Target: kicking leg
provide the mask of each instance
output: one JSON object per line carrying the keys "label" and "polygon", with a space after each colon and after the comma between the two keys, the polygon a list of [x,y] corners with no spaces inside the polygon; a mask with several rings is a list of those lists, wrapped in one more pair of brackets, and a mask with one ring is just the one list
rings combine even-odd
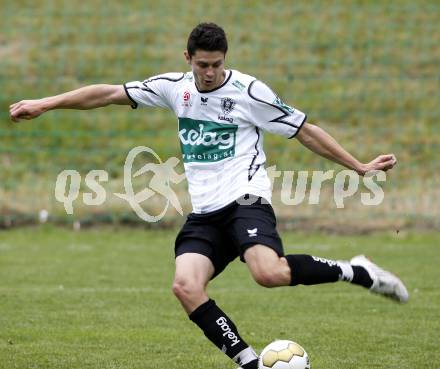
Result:
{"label": "kicking leg", "polygon": [[246,250],[244,254],[244,259],[255,281],[262,286],[270,288],[273,287],[286,286],[290,285],[291,277],[291,269],[285,257],[279,257],[277,253],[272,249],[263,245],[254,245]]}
{"label": "kicking leg", "polygon": [[255,245],[245,251],[244,258],[254,279],[261,285],[268,287],[273,287],[290,285],[294,286],[299,284],[310,285],[340,281],[345,281],[362,286],[374,292],[401,302],[406,302],[408,298],[408,293],[404,285],[399,279],[362,256],[355,257],[350,261],[336,261],[308,255],[288,255],[284,257],[279,257],[276,252],[267,246]]}

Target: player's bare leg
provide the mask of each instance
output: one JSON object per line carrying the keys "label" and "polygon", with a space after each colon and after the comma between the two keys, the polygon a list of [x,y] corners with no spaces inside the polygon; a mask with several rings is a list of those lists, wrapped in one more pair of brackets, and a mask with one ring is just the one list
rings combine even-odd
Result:
{"label": "player's bare leg", "polygon": [[362,286],[369,289],[373,292],[403,303],[407,301],[409,297],[406,287],[396,276],[371,262],[363,256],[358,256],[349,261],[336,261],[309,255],[288,255],[280,258],[273,249],[263,245],[254,245],[245,251],[244,258],[252,275],[256,282],[265,287],[272,287],[303,284],[310,285],[340,281],[345,281]]}
{"label": "player's bare leg", "polygon": [[209,281],[212,277],[214,273],[214,267],[211,262],[210,259],[203,255],[194,253],[187,253],[176,257],[176,264],[175,275],[173,285],[173,292],[178,299],[185,310],[189,314],[195,310],[196,308],[209,300],[206,290]]}
{"label": "player's bare leg", "polygon": [[254,245],[246,250],[244,254],[244,258],[249,269],[255,281],[262,286],[272,288],[270,287],[289,286],[291,279],[291,270],[286,259],[277,255],[275,251],[268,247],[263,245]]}
{"label": "player's bare leg", "polygon": [[208,339],[227,355],[244,369],[257,369],[257,356],[251,347],[241,338],[235,325],[229,317],[207,295],[206,288],[215,271],[212,263],[209,258],[203,255],[195,253],[186,253],[176,257],[176,269],[173,287],[173,291],[192,321],[198,325]]}

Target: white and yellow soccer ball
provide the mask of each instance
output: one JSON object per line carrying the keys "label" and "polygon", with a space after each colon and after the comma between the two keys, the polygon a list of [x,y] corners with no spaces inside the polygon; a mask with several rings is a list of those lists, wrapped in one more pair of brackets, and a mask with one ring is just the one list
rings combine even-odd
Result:
{"label": "white and yellow soccer ball", "polygon": [[310,362],[308,355],[303,347],[292,341],[286,340],[276,340],[264,348],[259,357],[258,368],[261,369],[311,369]]}

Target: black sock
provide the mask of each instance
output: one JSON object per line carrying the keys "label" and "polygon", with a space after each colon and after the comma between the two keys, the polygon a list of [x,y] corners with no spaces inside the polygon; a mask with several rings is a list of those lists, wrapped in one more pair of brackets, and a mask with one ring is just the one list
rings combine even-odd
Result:
{"label": "black sock", "polygon": [[366,288],[370,288],[372,286],[373,282],[373,281],[367,271],[361,266],[352,266],[353,270],[353,276],[352,283],[355,284],[360,285]]}
{"label": "black sock", "polygon": [[255,359],[250,362],[246,364],[240,366],[244,369],[258,369],[258,359]]}
{"label": "black sock", "polygon": [[368,288],[372,287],[373,281],[367,271],[362,266],[351,266],[348,262],[331,260],[308,255],[286,255],[286,259],[291,270],[291,285],[294,286],[299,284],[310,285],[333,282],[340,280],[345,281]]}
{"label": "black sock", "polygon": [[299,284],[310,285],[333,282],[340,280],[342,272],[336,261],[329,260],[308,255],[287,255],[285,257],[291,270],[291,285],[294,286]]}
{"label": "black sock", "polygon": [[244,366],[245,363],[250,365],[253,360],[257,358],[255,353],[240,336],[236,327],[232,321],[215,303],[215,301],[210,299],[205,303],[201,305],[189,315],[190,319],[200,327],[207,338],[221,350],[238,364],[247,369],[253,369],[257,367],[255,362],[255,366]]}

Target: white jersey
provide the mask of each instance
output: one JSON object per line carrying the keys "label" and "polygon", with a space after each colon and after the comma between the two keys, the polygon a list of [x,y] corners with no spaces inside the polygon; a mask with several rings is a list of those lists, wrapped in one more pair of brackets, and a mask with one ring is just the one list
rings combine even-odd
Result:
{"label": "white jersey", "polygon": [[271,184],[264,166],[266,159],[263,149],[263,130],[290,138],[294,137],[306,120],[306,115],[302,112],[284,104],[278,96],[266,85],[253,77],[234,70],[225,70],[226,76],[222,85],[208,92],[198,91],[192,72],[184,73],[168,73],[150,78],[142,82],[138,81],[126,83],[124,86],[133,108],[140,106],[154,106],[172,109],[178,119],[178,135],[194,213],[207,213],[221,208],[246,194],[260,196],[271,202]]}

